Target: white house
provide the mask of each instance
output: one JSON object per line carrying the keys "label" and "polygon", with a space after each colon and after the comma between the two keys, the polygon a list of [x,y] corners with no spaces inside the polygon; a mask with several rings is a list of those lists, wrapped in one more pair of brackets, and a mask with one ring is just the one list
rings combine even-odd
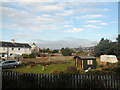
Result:
{"label": "white house", "polygon": [[40,52],[40,48],[35,45],[35,44],[34,42],[31,46],[31,52],[37,54],[35,53],[39,53]]}
{"label": "white house", "polygon": [[15,54],[19,55],[26,54],[30,54],[31,52],[31,46],[27,43],[16,43],[12,38],[11,42],[8,42],[0,41],[0,58],[7,58]]}

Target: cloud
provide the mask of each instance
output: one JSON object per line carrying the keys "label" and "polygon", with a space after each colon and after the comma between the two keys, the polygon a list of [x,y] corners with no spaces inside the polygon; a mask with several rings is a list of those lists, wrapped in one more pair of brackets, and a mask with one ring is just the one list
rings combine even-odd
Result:
{"label": "cloud", "polygon": [[89,28],[100,28],[100,27],[92,25],[84,25],[84,27]]}
{"label": "cloud", "polygon": [[[84,7],[81,7],[79,6],[79,8],[78,7],[77,8],[72,7],[72,9],[69,9],[69,10],[63,10],[63,12],[58,12],[58,13],[56,13],[56,15],[63,15],[63,16],[68,16],[69,15],[81,14],[82,13],[86,14],[86,13],[99,12],[100,13],[100,12],[106,12],[106,11],[109,11],[109,9],[106,9],[106,8],[90,8],[90,7],[89,8],[85,8],[85,6]],[[92,18],[101,17],[101,15],[91,15]],[[86,17],[88,17],[87,15]],[[80,4],[81,5],[81,4]]]}
{"label": "cloud", "polygon": [[64,12],[60,13],[56,13],[56,15],[61,15],[66,16],[70,15],[75,14],[76,11],[71,9],[72,10],[64,10]]}
{"label": "cloud", "polygon": [[100,23],[100,25],[109,25],[106,23]]}
{"label": "cloud", "polygon": [[74,28],[71,30],[63,31],[66,33],[76,32],[80,32],[85,30],[83,29],[78,28]]}
{"label": "cloud", "polygon": [[86,39],[75,38],[71,37],[73,38],[70,37],[68,38],[64,38],[60,40],[45,40],[37,39],[33,41],[37,44],[35,45],[39,46],[41,48],[46,48],[55,49],[59,49],[63,47],[75,48],[80,46],[84,47],[89,46],[93,46],[97,44],[99,42],[95,41],[91,41]]}
{"label": "cloud", "polygon": [[35,10],[38,12],[43,11],[43,12],[47,12],[60,11],[64,10],[64,7],[59,6],[55,5],[45,5],[41,6],[37,6],[32,9]]}
{"label": "cloud", "polygon": [[[6,7],[2,7],[1,6],[0,11],[4,12],[2,13],[3,17],[3,28],[5,28],[11,30],[24,30],[33,31],[37,31],[52,30],[59,30],[60,26],[60,25],[65,24],[62,22],[66,22],[64,20],[64,18],[57,17],[51,18],[53,17],[44,17],[47,15],[41,16],[43,15],[39,16],[34,14],[26,11],[24,10],[20,10],[12,8]],[[11,22],[6,22],[9,21]]]}
{"label": "cloud", "polygon": [[44,17],[50,17],[52,15],[46,14],[41,15]]}
{"label": "cloud", "polygon": [[90,23],[97,23],[102,21],[94,20],[89,20],[85,22]]}
{"label": "cloud", "polygon": [[73,27],[73,25],[64,25],[64,27]]}
{"label": "cloud", "polygon": [[102,33],[98,33],[94,35],[97,36],[102,36],[107,35]]}
{"label": "cloud", "polygon": [[36,36],[34,34],[26,33],[16,33],[11,36],[18,37],[22,37],[20,38],[27,37],[31,37]]}
{"label": "cloud", "polygon": [[76,17],[76,19],[90,19],[103,18],[104,16],[105,15],[97,14],[93,14],[91,15],[87,15]]}
{"label": "cloud", "polygon": [[101,1],[97,0],[98,1],[94,0],[83,0],[85,1],[77,0],[73,0],[75,1],[71,0],[67,1],[69,0],[0,0],[2,2],[26,2],[24,3],[29,2],[33,2],[31,3],[35,2],[39,3],[37,2],[43,2],[41,3],[46,2],[73,2],[71,3],[76,2],[101,2],[99,3],[104,2],[119,2],[119,0],[99,0]]}

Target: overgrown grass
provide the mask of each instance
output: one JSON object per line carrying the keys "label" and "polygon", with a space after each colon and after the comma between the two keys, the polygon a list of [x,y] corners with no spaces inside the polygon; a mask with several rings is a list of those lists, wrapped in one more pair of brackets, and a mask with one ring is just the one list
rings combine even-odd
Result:
{"label": "overgrown grass", "polygon": [[[67,60],[67,62],[73,62],[71,63],[59,64],[55,64],[43,66],[39,64],[35,64],[35,66],[31,67],[30,66],[30,65],[25,66],[21,66],[15,69],[6,69],[4,70],[9,70],[17,72],[28,73],[37,73],[44,74],[48,74],[52,71],[50,70],[57,69],[61,71],[63,71],[69,66],[74,66],[74,60]],[[45,70],[43,72],[42,69],[44,66]]]}

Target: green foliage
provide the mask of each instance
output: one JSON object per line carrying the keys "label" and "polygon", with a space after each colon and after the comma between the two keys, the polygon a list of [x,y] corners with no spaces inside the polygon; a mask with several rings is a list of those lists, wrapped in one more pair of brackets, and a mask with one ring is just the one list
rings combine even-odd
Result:
{"label": "green foliage", "polygon": [[117,45],[119,45],[115,48],[117,48],[116,55],[119,56],[120,56],[120,34],[119,34],[117,40],[116,38],[117,41]]}
{"label": "green foliage", "polygon": [[29,58],[35,58],[36,57],[35,54],[31,54],[30,53]]}
{"label": "green foliage", "polygon": [[65,71],[65,73],[74,74],[78,73],[79,72],[75,66],[68,66]]}
{"label": "green foliage", "polygon": [[95,56],[100,57],[98,56],[106,54],[109,55],[116,55],[117,51],[117,50],[116,46],[117,48],[117,43],[115,42],[113,42],[107,39],[102,38],[99,43],[99,45],[98,43],[95,47]]}
{"label": "green foliage", "polygon": [[35,58],[36,57],[35,54],[22,54],[23,58]]}
{"label": "green foliage", "polygon": [[65,56],[71,56],[73,51],[71,50],[73,49],[66,48],[62,48],[61,51],[64,57]]}
{"label": "green foliage", "polygon": [[22,54],[23,58],[29,58],[29,55],[27,54]]}
{"label": "green foliage", "polygon": [[59,53],[59,50],[53,50],[52,53]]}

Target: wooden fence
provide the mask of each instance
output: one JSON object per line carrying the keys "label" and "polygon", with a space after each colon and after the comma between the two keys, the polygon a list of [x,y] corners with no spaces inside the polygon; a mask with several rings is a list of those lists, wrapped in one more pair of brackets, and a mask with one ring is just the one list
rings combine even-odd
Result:
{"label": "wooden fence", "polygon": [[120,78],[119,76],[109,75],[100,76],[96,75],[79,75],[63,74],[57,75],[41,74],[24,73],[19,73],[15,72],[5,71],[6,72],[2,72],[2,84],[3,82],[2,87],[5,88],[91,88],[89,89],[96,88],[114,88],[118,89],[119,88],[120,90]]}

